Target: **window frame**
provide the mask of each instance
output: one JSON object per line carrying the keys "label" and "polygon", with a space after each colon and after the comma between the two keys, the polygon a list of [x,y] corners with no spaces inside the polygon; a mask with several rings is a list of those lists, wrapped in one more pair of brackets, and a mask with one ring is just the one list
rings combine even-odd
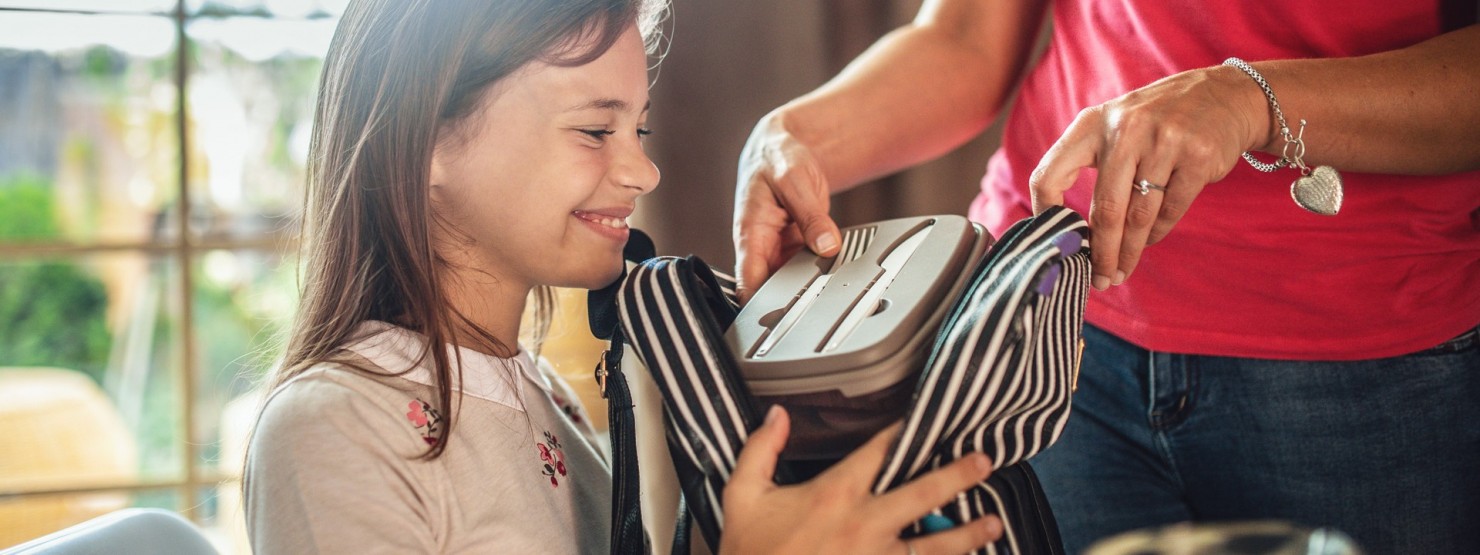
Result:
{"label": "window frame", "polygon": [[203,445],[193,441],[202,424],[195,417],[199,382],[204,369],[196,356],[201,352],[195,327],[197,263],[208,251],[222,250],[235,253],[254,252],[277,254],[288,260],[298,249],[297,229],[279,230],[251,237],[232,236],[225,238],[197,237],[190,227],[194,200],[200,196],[191,192],[190,155],[191,142],[189,88],[192,72],[188,26],[194,20],[222,17],[249,17],[285,21],[307,19],[273,15],[262,10],[223,14],[207,10],[190,14],[186,0],[175,0],[173,9],[167,11],[70,9],[0,6],[0,13],[45,13],[56,14],[154,16],[168,18],[174,32],[174,65],[171,85],[175,92],[173,122],[177,141],[174,166],[177,200],[173,234],[141,241],[88,240],[37,242],[0,242],[0,262],[54,258],[73,258],[98,254],[135,254],[157,257],[179,265],[173,291],[168,292],[180,312],[172,315],[179,322],[179,343],[174,354],[183,362],[169,370],[169,377],[179,386],[178,423],[173,440],[183,458],[180,474],[176,478],[162,479],[141,478],[117,483],[94,483],[77,486],[0,490],[0,501],[102,493],[134,493],[171,490],[181,500],[175,511],[196,524],[206,524],[205,514],[199,509],[199,492],[225,485],[240,483],[240,475],[228,475],[202,459]]}

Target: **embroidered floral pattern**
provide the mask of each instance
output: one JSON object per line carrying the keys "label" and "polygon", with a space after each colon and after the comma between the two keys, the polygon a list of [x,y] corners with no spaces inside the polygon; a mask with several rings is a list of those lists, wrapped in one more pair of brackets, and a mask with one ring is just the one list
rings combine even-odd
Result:
{"label": "embroidered floral pattern", "polygon": [[543,474],[548,478],[553,487],[559,487],[558,477],[563,477],[567,475],[567,471],[562,447],[555,435],[548,431],[544,432],[545,441],[536,444],[543,466]]}
{"label": "embroidered floral pattern", "polygon": [[413,400],[408,403],[409,412],[405,414],[417,430],[421,430],[423,440],[429,445],[435,445],[438,441],[442,430],[441,423],[442,419],[439,413],[429,405],[419,400]]}
{"label": "embroidered floral pattern", "polygon": [[566,400],[565,398],[557,394],[551,394],[552,398],[559,407],[570,419],[574,423],[579,424],[583,424],[583,418],[579,406]]}

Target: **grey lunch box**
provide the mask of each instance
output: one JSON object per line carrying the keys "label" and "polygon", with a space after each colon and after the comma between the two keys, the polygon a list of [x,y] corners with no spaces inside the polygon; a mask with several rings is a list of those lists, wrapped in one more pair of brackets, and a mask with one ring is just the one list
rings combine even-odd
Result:
{"label": "grey lunch box", "polygon": [[739,313],[725,336],[759,410],[778,403],[788,409],[793,429],[783,456],[790,460],[828,460],[842,457],[903,415],[939,325],[970,277],[971,270],[994,240],[982,227],[954,214],[890,220],[846,228],[839,256],[823,259],[804,249],[794,256],[765,283]]}

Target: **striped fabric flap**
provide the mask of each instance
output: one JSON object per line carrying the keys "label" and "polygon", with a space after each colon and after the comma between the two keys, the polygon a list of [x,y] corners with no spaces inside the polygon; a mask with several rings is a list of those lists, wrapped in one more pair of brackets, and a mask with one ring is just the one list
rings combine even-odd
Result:
{"label": "striped fabric flap", "polygon": [[[1076,213],[1058,207],[1022,221],[1007,231],[974,272],[973,278],[941,328],[901,432],[874,486],[879,494],[974,451],[988,454],[999,469],[1027,459],[1057,440],[1067,420],[1091,275],[1088,251],[1088,226]],[[998,514],[1007,525],[1004,540],[982,552],[1020,553],[1011,514],[1003,504],[1002,492],[990,480],[963,494],[940,512],[958,523],[989,513]]]}
{"label": "striped fabric flap", "polygon": [[684,497],[697,517],[699,527],[710,546],[717,546],[722,522],[722,491],[738,461],[738,454],[750,432],[760,424],[732,353],[723,340],[722,328],[730,323],[736,312],[733,279],[726,285],[701,260],[690,258],[657,257],[630,268],[617,301],[622,330],[663,393],[670,447],[679,476],[703,475],[703,480],[683,480]]}
{"label": "striped fabric flap", "polygon": [[[1057,440],[1066,420],[1090,275],[1086,223],[1074,212],[1058,207],[1016,224],[989,250],[938,332],[902,430],[874,485],[879,494],[974,451],[988,453],[999,469],[1030,457]],[[717,275],[697,258],[658,257],[630,269],[617,300],[622,331],[663,392],[671,449],[679,475],[703,475],[703,480],[683,480],[684,496],[709,544],[716,547],[722,527],[722,493],[750,431],[760,424],[733,355],[722,337],[737,312],[732,278]],[[987,480],[939,511],[958,523],[996,512],[1008,523],[1006,538],[981,552],[1022,552],[1013,527],[1002,481]],[[778,465],[778,483],[788,483],[785,463]]]}

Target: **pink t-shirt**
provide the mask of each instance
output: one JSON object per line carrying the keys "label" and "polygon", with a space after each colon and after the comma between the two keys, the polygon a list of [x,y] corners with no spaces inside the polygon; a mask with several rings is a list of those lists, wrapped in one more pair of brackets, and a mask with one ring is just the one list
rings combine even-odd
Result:
{"label": "pink t-shirt", "polygon": [[[1329,217],[1306,213],[1291,200],[1289,186],[1297,174],[1289,169],[1265,175],[1240,162],[1224,181],[1208,185],[1167,239],[1146,249],[1134,274],[1124,285],[1090,295],[1088,321],[1142,347],[1158,351],[1276,359],[1351,360],[1401,355],[1434,346],[1480,323],[1480,171],[1432,178],[1343,172],[1345,199],[1339,216]],[[1029,174],[1079,110],[1103,102],[1176,72],[1218,64],[1231,55],[1248,60],[1357,56],[1410,46],[1474,21],[1474,3],[1456,19],[1453,2],[1356,0],[1262,3],[1161,0],[1055,0],[1052,44],[1028,77],[1009,117],[1003,148],[993,157],[970,214],[997,234],[1031,212],[1027,183]],[[1087,169],[1066,197],[1066,205],[1087,216],[1095,172]],[[1311,122],[1306,133],[1319,133],[1320,122]],[[1341,94],[1342,84],[1333,82],[1330,94]]]}

